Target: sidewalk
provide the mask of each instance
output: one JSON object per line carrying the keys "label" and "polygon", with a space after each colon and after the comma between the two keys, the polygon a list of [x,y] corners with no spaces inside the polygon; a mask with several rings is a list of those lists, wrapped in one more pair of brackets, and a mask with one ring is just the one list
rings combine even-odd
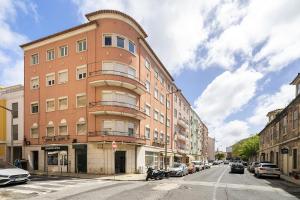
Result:
{"label": "sidewalk", "polygon": [[31,175],[46,176],[54,176],[69,177],[80,178],[91,179],[96,178],[100,180],[106,180],[125,181],[145,181],[146,177],[146,174],[118,174],[114,176],[115,175],[107,175],[91,174],[73,173],[69,173],[51,172],[35,171],[34,171],[30,173]]}
{"label": "sidewalk", "polygon": [[281,180],[282,179],[289,182],[293,183],[300,186],[300,179],[296,179],[290,176],[285,175],[281,174],[280,178],[281,176]]}

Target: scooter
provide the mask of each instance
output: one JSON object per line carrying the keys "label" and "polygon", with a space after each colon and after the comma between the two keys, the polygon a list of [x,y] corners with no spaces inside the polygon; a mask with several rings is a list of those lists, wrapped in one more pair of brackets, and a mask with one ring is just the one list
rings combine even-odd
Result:
{"label": "scooter", "polygon": [[159,170],[155,170],[151,167],[149,167],[147,171],[147,175],[146,180],[147,181],[150,179],[158,180],[162,180],[165,176],[166,178],[166,175],[164,171]]}

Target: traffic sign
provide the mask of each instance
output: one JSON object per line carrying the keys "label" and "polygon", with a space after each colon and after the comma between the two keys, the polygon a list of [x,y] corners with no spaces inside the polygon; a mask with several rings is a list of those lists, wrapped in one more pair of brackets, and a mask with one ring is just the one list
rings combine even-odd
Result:
{"label": "traffic sign", "polygon": [[117,145],[115,141],[113,141],[112,144],[112,148],[115,152],[117,148]]}

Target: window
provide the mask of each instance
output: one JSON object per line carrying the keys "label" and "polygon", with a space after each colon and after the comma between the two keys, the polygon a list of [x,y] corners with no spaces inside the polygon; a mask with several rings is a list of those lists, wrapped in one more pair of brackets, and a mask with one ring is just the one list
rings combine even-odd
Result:
{"label": "window", "polygon": [[58,108],[59,110],[63,110],[68,109],[68,97],[61,97],[59,98],[58,99]]}
{"label": "window", "polygon": [[160,141],[163,142],[164,140],[164,134],[162,132],[160,135]]}
{"label": "window", "polygon": [[39,137],[38,128],[36,127],[32,128],[31,129],[31,138],[38,138]]}
{"label": "window", "polygon": [[58,74],[58,84],[60,84],[68,82],[68,70],[62,70],[64,71],[59,71]]}
{"label": "window", "polygon": [[135,123],[129,121],[125,121],[113,120],[112,121],[104,120],[103,123],[103,130],[104,134],[109,135],[113,135],[130,136],[134,136],[136,133],[136,127]]}
{"label": "window", "polygon": [[47,100],[46,101],[46,112],[50,112],[55,111],[55,100],[53,99],[49,99]]}
{"label": "window", "polygon": [[103,90],[102,93],[102,104],[105,105],[115,105],[128,107],[133,108],[135,108],[137,100],[136,101],[136,96],[132,95],[128,93],[117,91],[107,91]]}
{"label": "window", "polygon": [[108,35],[105,35],[104,38],[104,45],[107,46],[112,46],[112,36]]}
{"label": "window", "polygon": [[134,123],[130,122],[127,122],[128,130],[128,135],[130,136],[134,136],[135,132]]}
{"label": "window", "polygon": [[76,107],[78,108],[87,106],[86,105],[86,94],[79,94],[78,96],[77,94],[76,101]]}
{"label": "window", "polygon": [[50,165],[58,165],[58,153],[55,152],[51,153],[53,152],[48,152],[47,155],[47,164]]}
{"label": "window", "polygon": [[82,52],[87,50],[87,43],[86,39],[78,41],[77,42],[77,50],[78,52]]}
{"label": "window", "polygon": [[175,93],[174,98],[175,103],[177,103],[177,95]]}
{"label": "window", "polygon": [[54,60],[55,56],[55,52],[54,49],[49,49],[51,50],[47,50],[47,61],[49,61]]}
{"label": "window", "polygon": [[293,113],[293,129],[297,128],[298,124],[298,110],[295,110]]}
{"label": "window", "polygon": [[51,136],[50,137],[55,135],[54,130],[54,126],[50,126],[46,128],[46,129],[47,136]]}
{"label": "window", "polygon": [[86,134],[87,130],[87,126],[85,122],[79,122],[81,123],[77,123],[77,133],[78,135],[82,135]]}
{"label": "window", "polygon": [[17,103],[12,103],[12,112],[13,118],[18,118],[18,103],[16,102]]}
{"label": "window", "polygon": [[157,100],[158,98],[158,89],[155,88],[154,91],[154,96]]}
{"label": "window", "polygon": [[64,46],[59,47],[60,55],[60,57],[63,57],[68,55],[68,46],[66,45]]}
{"label": "window", "polygon": [[103,62],[102,69],[102,73],[105,74],[114,74],[131,78],[135,79],[136,77],[136,70],[133,68],[124,64],[119,63],[115,62]]}
{"label": "window", "polygon": [[68,126],[65,124],[61,125],[59,127],[59,135],[68,135]]}
{"label": "window", "polygon": [[158,79],[158,73],[157,69],[155,69],[154,74],[155,78]]}
{"label": "window", "polygon": [[174,109],[174,117],[177,118],[177,109]]}
{"label": "window", "polygon": [[13,140],[18,140],[18,125],[13,125]]}
{"label": "window", "polygon": [[145,137],[149,139],[150,137],[150,128],[146,127],[145,130]]}
{"label": "window", "polygon": [[129,41],[129,51],[134,54],[135,52],[135,44],[133,42]]}
{"label": "window", "polygon": [[53,73],[49,74],[47,74],[46,77],[46,86],[51,86],[55,84],[55,74]]}
{"label": "window", "polygon": [[39,77],[35,77],[31,78],[31,89],[38,89],[39,87]]}
{"label": "window", "polygon": [[167,139],[167,144],[169,144],[170,140],[170,136],[168,134]]}
{"label": "window", "polygon": [[170,102],[171,101],[167,100],[167,108],[170,109]]}
{"label": "window", "polygon": [[80,66],[76,68],[76,74],[77,80],[81,80],[86,78],[87,74],[87,68],[85,64],[84,66]]}
{"label": "window", "polygon": [[39,56],[36,52],[36,54],[31,55],[31,65],[35,65],[39,63]]}
{"label": "window", "polygon": [[147,79],[145,82],[147,92],[151,93],[150,92],[150,83]]}
{"label": "window", "polygon": [[150,69],[150,65],[151,67],[150,61],[149,63],[148,59],[145,59],[145,66],[149,71]]}
{"label": "window", "polygon": [[292,154],[293,152],[293,169],[297,169],[297,163],[298,165],[297,161],[298,163],[297,155],[298,157],[297,153],[297,149],[293,149]]}
{"label": "window", "polygon": [[155,110],[154,113],[154,119],[157,120],[158,120],[158,111]]}
{"label": "window", "polygon": [[31,112],[32,114],[40,112],[39,111],[39,106],[37,102],[33,103],[31,103]]}
{"label": "window", "polygon": [[170,127],[170,119],[167,119],[167,127]]}
{"label": "window", "polygon": [[156,129],[154,132],[154,140],[157,140],[158,138],[158,131]]}
{"label": "window", "polygon": [[117,36],[117,47],[124,48],[124,44],[125,40],[124,38]]}
{"label": "window", "polygon": [[150,106],[146,104],[145,107],[145,112],[149,117],[150,115]]}
{"label": "window", "polygon": [[286,115],[283,119],[283,134],[286,134],[287,132],[287,117]]}
{"label": "window", "polygon": [[163,105],[164,103],[164,95],[162,94],[160,94],[160,101]]}
{"label": "window", "polygon": [[160,114],[160,122],[163,123],[164,123],[164,115],[162,114]]}

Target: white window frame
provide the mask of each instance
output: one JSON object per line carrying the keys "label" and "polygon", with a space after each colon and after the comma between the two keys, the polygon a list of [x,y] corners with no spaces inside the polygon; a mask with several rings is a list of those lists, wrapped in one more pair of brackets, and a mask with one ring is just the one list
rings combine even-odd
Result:
{"label": "white window frame", "polygon": [[[76,80],[83,80],[87,78],[87,65],[85,64],[86,65],[77,66],[76,69]],[[86,76],[80,79],[79,77],[79,73],[77,72],[81,69],[86,69],[85,75]],[[82,74],[84,74],[83,72]]]}
{"label": "white window frame", "polygon": [[[39,53],[33,53],[35,54],[31,54],[30,59],[30,64],[33,65],[38,65],[39,63]],[[32,62],[35,60],[33,60],[33,56],[34,56],[37,55],[37,62],[36,63]]]}
{"label": "white window frame", "polygon": [[[135,43],[131,40],[128,39],[128,51],[133,54],[137,53],[136,52],[136,47]],[[134,52],[130,51],[130,43],[134,44],[133,45],[133,49],[134,47],[133,51]]]}
{"label": "white window frame", "polygon": [[[146,139],[150,139],[151,137],[151,130],[148,124],[147,126],[146,124],[145,129],[145,137]],[[146,130],[148,129],[149,131],[149,135],[146,134]]]}
{"label": "white window frame", "polygon": [[[36,77],[31,77],[30,86],[30,87],[32,90],[39,89],[40,82],[39,81],[39,76],[34,76]],[[35,80],[37,79],[38,85],[37,83],[37,87],[33,87],[32,81]]]}
{"label": "white window frame", "polygon": [[[153,116],[154,120],[159,121],[159,111],[155,109],[153,113]],[[157,114],[157,117],[154,116]]]}
{"label": "white window frame", "polygon": [[[55,85],[56,79],[55,81],[56,77],[54,72],[52,73],[50,73],[46,74],[46,87],[50,87]],[[52,76],[54,75],[54,80],[53,78],[54,82],[53,84],[49,85],[48,86],[48,82],[47,77]],[[52,81],[50,82],[52,83]]]}
{"label": "white window frame", "polygon": [[[87,133],[87,125],[86,121],[84,122],[77,122],[76,125],[76,134],[79,135],[86,135]],[[84,133],[79,133],[78,130],[78,125],[85,125],[86,127],[86,129]]]}
{"label": "white window frame", "polygon": [[[145,103],[145,111],[146,115],[151,116],[151,105],[147,103]],[[149,113],[146,112],[146,107],[149,108]]]}
{"label": "white window frame", "polygon": [[[55,59],[55,50],[53,47],[52,49],[48,49],[46,52],[46,61],[51,61]],[[51,59],[49,59],[48,54],[48,52],[52,52],[53,50],[53,58]]]}
{"label": "white window frame", "polygon": [[159,93],[157,88],[154,88],[154,98],[158,100],[159,98]]}
{"label": "white window frame", "polygon": [[[120,35],[116,35],[116,47],[118,48],[125,49],[126,48],[125,43],[126,45],[126,37]],[[118,46],[118,38],[123,39],[124,43],[123,42],[123,47]]]}
{"label": "white window frame", "polygon": [[[57,80],[58,84],[63,84],[68,82],[68,77],[69,73],[68,75],[68,69],[64,69],[66,70],[62,70],[58,71],[58,78],[57,76],[58,80],[58,82]],[[67,73],[67,77],[66,81],[62,82],[61,82],[59,77],[61,76],[59,75],[63,73]]]}
{"label": "white window frame", "polygon": [[53,136],[49,136],[50,137],[52,137],[56,135],[55,132],[55,126],[53,125],[49,126],[46,126],[46,136],[48,136],[48,127],[49,128],[53,128]]}
{"label": "white window frame", "polygon": [[[30,130],[30,138],[35,139],[39,138],[39,127],[33,127],[35,128],[31,127]],[[37,133],[38,131],[37,136],[38,137],[33,137],[32,134],[32,129],[37,129]]]}
{"label": "white window frame", "polygon": [[[38,101],[33,101],[35,102],[31,102],[30,111],[31,114],[38,114],[40,110],[39,103]],[[34,113],[32,113],[32,106],[33,104],[37,104],[38,106],[38,112]]]}
{"label": "white window frame", "polygon": [[[87,44],[88,46],[87,39],[88,38],[82,38],[84,39],[77,40],[76,43],[76,52],[79,53],[86,51],[87,51],[88,47]],[[79,50],[79,43],[85,41],[86,45],[84,46],[87,47],[83,50]]]}
{"label": "white window frame", "polygon": [[144,67],[145,65],[146,69],[150,70],[151,66],[151,64],[148,58],[145,58]]}
{"label": "white window frame", "polygon": [[162,113],[160,113],[160,120],[159,118],[160,123],[164,124],[164,119],[165,121],[164,114]]}
{"label": "white window frame", "polygon": [[[58,110],[67,110],[68,108],[68,96],[62,96],[64,97],[59,97],[58,100]],[[62,100],[63,99],[67,99],[67,103],[66,108],[62,109],[60,107],[60,100]]]}
{"label": "white window frame", "polygon": [[[69,52],[68,54],[69,50],[69,49],[68,45],[63,45],[58,47],[59,51],[59,57],[64,57],[68,56]],[[65,55],[61,55],[61,48],[65,48],[66,46],[67,50]]]}
{"label": "white window frame", "polygon": [[[146,80],[145,82],[146,88],[146,90],[149,94],[151,90],[151,84],[149,80]],[[149,88],[147,87],[147,83],[149,83]]]}
{"label": "white window frame", "polygon": [[80,94],[76,94],[76,108],[81,108],[86,107],[86,105],[84,106],[78,106],[78,103],[77,100],[78,102],[77,97],[83,96],[86,96],[86,100],[87,102],[87,98],[86,93],[78,93]]}
{"label": "white window frame", "polygon": [[[55,111],[55,99],[53,98],[49,99],[46,99],[46,112],[54,112]],[[54,109],[52,110],[48,110],[48,108],[47,103],[51,101],[53,101],[54,103]]]}
{"label": "white window frame", "polygon": [[[103,41],[102,46],[105,47],[113,47],[114,45],[113,38],[113,34],[112,34],[106,33],[108,34],[103,34]],[[111,38],[111,45],[105,45],[105,37],[107,36]]]}
{"label": "white window frame", "polygon": [[[68,123],[64,124],[59,124],[58,129],[58,135],[60,135],[64,136],[69,135],[68,128],[69,128],[67,124]],[[63,127],[61,126],[66,126],[67,130],[66,134],[62,135],[60,131],[60,127]]]}

